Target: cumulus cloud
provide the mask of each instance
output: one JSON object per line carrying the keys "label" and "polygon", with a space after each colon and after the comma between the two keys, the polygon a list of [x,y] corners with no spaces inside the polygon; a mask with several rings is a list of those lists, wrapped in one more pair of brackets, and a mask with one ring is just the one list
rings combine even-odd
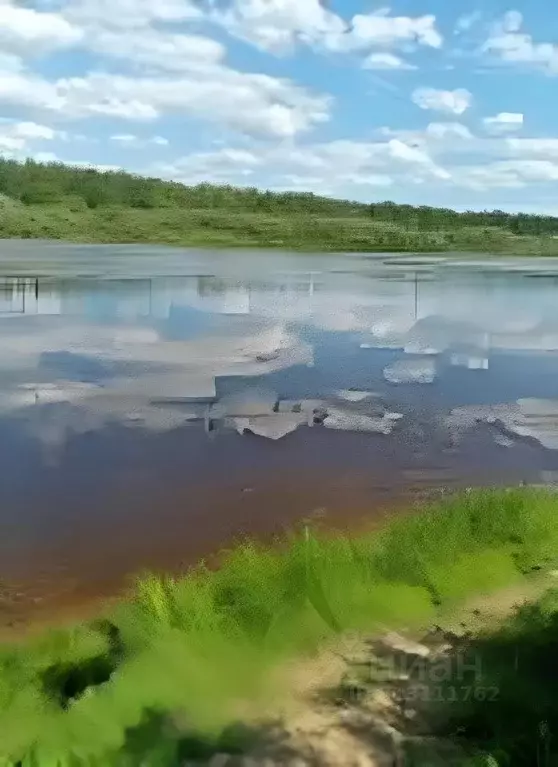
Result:
{"label": "cumulus cloud", "polygon": [[50,127],[32,122],[23,122],[4,120],[0,120],[0,150],[12,152],[16,152],[24,150],[32,143],[36,141],[50,141],[57,137],[62,137],[64,134]]}
{"label": "cumulus cloud", "polygon": [[460,115],[469,109],[473,100],[472,95],[467,89],[457,89],[452,91],[442,90],[438,90],[434,88],[422,87],[415,90],[412,95],[413,102],[422,109],[444,112],[451,114]]}
{"label": "cumulus cloud", "polygon": [[519,130],[523,127],[524,119],[524,115],[521,113],[515,113],[503,112],[493,116],[484,118],[483,123],[486,129],[493,134],[500,134]]}
{"label": "cumulus cloud", "polygon": [[212,20],[224,26],[229,33],[245,40],[264,50],[279,53],[291,50],[298,41],[310,44],[318,44],[325,40],[343,35],[347,30],[347,24],[335,14],[330,11],[318,0],[307,0],[303,3],[298,0],[237,0],[224,10],[215,10],[211,16]]}
{"label": "cumulus cloud", "polygon": [[[254,73],[238,71],[226,63],[226,48],[219,42],[209,37],[184,31],[178,23],[204,18],[200,4],[189,0],[60,0],[57,13],[23,8],[8,0],[0,0],[0,104],[43,111],[64,119],[80,119],[99,116],[131,121],[153,121],[170,114],[205,120],[222,127],[250,134],[289,138],[329,119],[332,99],[309,91],[289,80]],[[94,69],[78,76],[70,70],[67,76],[49,79],[25,68],[23,55],[69,45],[78,45],[97,55],[99,62]]]}
{"label": "cumulus cloud", "polygon": [[[263,50],[275,53],[285,53],[293,50],[297,43],[305,44],[317,49],[339,52],[370,52],[374,48],[383,48],[411,44],[439,48],[442,44],[442,38],[436,27],[436,18],[431,15],[413,17],[392,15],[388,8],[368,14],[358,14],[350,19],[344,19],[330,10],[322,0],[235,0],[227,8],[214,10],[211,16],[212,20],[224,26],[229,33],[253,44]],[[395,68],[384,63],[383,67],[373,68]]]}
{"label": "cumulus cloud", "polygon": [[124,64],[173,72],[199,71],[224,60],[226,52],[224,46],[210,38],[198,35],[161,32],[153,29],[131,30],[123,34],[119,31],[108,29],[96,29],[90,36],[88,45],[90,49],[105,56],[122,60]]}
{"label": "cumulus cloud", "polygon": [[166,164],[156,163],[144,169],[148,175],[158,175],[187,183],[206,181],[256,186],[280,190],[297,189],[338,196],[366,195],[365,188],[407,187],[412,184],[433,184],[479,191],[489,191],[493,189],[520,189],[533,184],[555,183],[558,179],[558,139],[529,139],[477,136],[466,126],[458,122],[432,122],[423,130],[397,130],[386,128],[379,130],[381,138],[375,141],[356,141],[342,140],[280,144],[253,143],[250,148],[222,147],[214,151],[193,153]]}
{"label": "cumulus cloud", "polygon": [[[67,77],[48,79],[27,69],[13,52],[0,55],[0,105],[34,108],[68,120],[100,116],[131,121],[153,121],[170,114],[205,120],[222,127],[250,134],[289,138],[329,119],[332,99],[309,91],[289,80],[255,73],[237,71],[226,63],[226,48],[215,39],[165,26],[155,27],[156,23],[182,22],[203,17],[199,4],[185,0],[79,0],[63,4],[58,13],[16,8],[10,0],[0,0],[0,45],[3,33],[11,39],[22,40],[28,48],[42,49],[46,46],[79,44],[97,55],[104,63],[78,77],[69,72]],[[118,71],[110,71],[112,62]]]}
{"label": "cumulus cloud", "polygon": [[38,107],[72,118],[102,115],[131,120],[154,120],[165,113],[184,114],[250,133],[280,137],[290,137],[328,119],[331,101],[328,97],[313,95],[290,81],[259,74],[241,73],[226,67],[215,66],[207,69],[204,77],[174,77],[152,76],[135,77],[96,72],[80,77],[64,78],[51,82],[35,76],[17,73],[0,75],[0,103],[10,103]]}
{"label": "cumulus cloud", "polygon": [[221,183],[251,183],[268,188],[281,189],[305,188],[324,194],[356,186],[388,187],[398,180],[415,178],[449,180],[449,173],[432,159],[427,150],[414,147],[397,137],[381,141],[353,141],[341,140],[317,143],[267,145],[257,144],[250,150],[227,147],[211,152],[197,152],[177,159],[172,163],[156,163],[146,168],[145,172],[188,183],[196,183],[203,180]]}
{"label": "cumulus cloud", "polygon": [[536,42],[530,34],[522,31],[523,21],[522,13],[515,11],[509,11],[504,17],[493,26],[489,37],[482,47],[482,51],[498,63],[509,65],[523,65],[539,69],[550,75],[558,75],[558,45],[551,42]]}
{"label": "cumulus cloud", "polygon": [[59,13],[45,12],[15,4],[10,0],[3,0],[0,4],[0,45],[3,55],[7,53],[14,53],[34,54],[74,45],[81,40],[83,33],[81,28],[72,24]]}
{"label": "cumulus cloud", "polygon": [[90,30],[97,28],[124,28],[127,32],[131,29],[146,28],[152,23],[161,22],[183,22],[202,18],[203,14],[198,4],[189,0],[73,0],[64,5],[63,9],[64,17],[72,23]]}
{"label": "cumulus cloud", "polygon": [[351,23],[349,32],[338,39],[330,41],[330,48],[343,50],[350,49],[355,50],[366,49],[372,46],[392,46],[403,43],[413,43],[434,48],[441,48],[443,39],[436,27],[436,18],[432,15],[425,15],[418,17],[410,17],[390,16],[388,8],[375,13],[354,16]]}

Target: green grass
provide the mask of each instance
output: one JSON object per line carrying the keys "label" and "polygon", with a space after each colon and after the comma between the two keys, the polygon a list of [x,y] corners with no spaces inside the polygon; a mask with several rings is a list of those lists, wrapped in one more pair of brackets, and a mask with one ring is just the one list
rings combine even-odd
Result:
{"label": "green grass", "polygon": [[447,608],[472,593],[496,588],[537,567],[551,566],[558,550],[558,496],[546,491],[522,489],[506,491],[477,491],[453,497],[397,521],[379,533],[348,537],[314,535],[308,527],[274,549],[247,542],[230,551],[217,571],[208,571],[201,565],[178,580],[150,575],[141,578],[134,597],[122,603],[109,617],[84,626],[52,632],[21,644],[4,646],[0,652],[0,765],[50,767],[72,765],[176,765],[193,755],[238,747],[243,736],[234,725],[239,699],[257,701],[269,692],[266,673],[284,660],[314,651],[324,642],[347,630],[372,631],[381,627],[418,627],[430,623],[438,607]]}
{"label": "green grass", "polygon": [[0,156],[0,238],[42,238],[105,243],[121,242],[162,243],[187,246],[282,248],[311,251],[452,251],[547,255],[558,255],[558,217],[508,213],[498,210],[457,212],[449,209],[396,204],[389,201],[368,203],[325,197],[308,192],[274,192],[269,190],[203,183],[192,186],[160,179],[140,177],[123,171],[105,172],[57,163],[16,162]]}
{"label": "green grass", "polygon": [[389,252],[436,252],[453,251],[524,255],[558,255],[558,240],[549,237],[519,236],[499,227],[466,226],[423,232],[404,223],[399,224],[373,220],[364,214],[330,216],[299,212],[251,212],[230,210],[165,208],[143,209],[121,206],[88,208],[79,200],[73,203],[25,205],[18,203],[0,205],[0,238],[46,238],[88,243],[146,243],[182,246],[278,248],[304,251]]}

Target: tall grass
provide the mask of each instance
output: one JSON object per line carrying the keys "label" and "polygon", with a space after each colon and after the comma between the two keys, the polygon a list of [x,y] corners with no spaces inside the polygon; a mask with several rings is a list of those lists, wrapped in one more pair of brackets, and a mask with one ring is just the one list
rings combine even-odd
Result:
{"label": "tall grass", "polygon": [[107,619],[74,629],[54,632],[24,644],[3,647],[0,654],[0,765],[45,765],[173,765],[193,754],[229,745],[239,736],[227,726],[237,718],[240,700],[259,701],[268,693],[268,671],[285,659],[317,649],[321,643],[347,630],[373,631],[381,627],[411,627],[429,623],[439,605],[445,606],[476,591],[498,587],[534,568],[551,564],[558,550],[558,497],[547,491],[523,490],[479,491],[452,497],[393,523],[380,533],[350,537],[316,536],[309,528],[273,549],[248,542],[227,553],[221,568],[210,572],[202,565],[177,580],[151,575],[140,579],[134,598],[121,604]]}

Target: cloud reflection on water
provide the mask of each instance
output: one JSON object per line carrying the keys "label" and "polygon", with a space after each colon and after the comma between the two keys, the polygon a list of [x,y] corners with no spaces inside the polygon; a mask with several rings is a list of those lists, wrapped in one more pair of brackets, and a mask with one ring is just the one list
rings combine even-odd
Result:
{"label": "cloud reflection on water", "polygon": [[[372,367],[380,350],[396,355],[383,363],[384,397],[394,397],[392,384],[416,386],[439,379],[443,388],[450,368],[476,374],[474,385],[483,389],[478,375],[488,376],[494,354],[527,354],[525,365],[558,352],[558,303],[555,299],[557,280],[551,276],[531,281],[519,274],[450,268],[447,264],[430,264],[418,271],[404,263],[397,269],[366,263],[364,268],[344,273],[332,270],[259,274],[253,278],[216,275],[104,280],[78,279],[5,279],[0,292],[0,412],[20,417],[33,434],[54,441],[63,439],[68,432],[99,429],[109,421],[162,431],[201,417],[200,403],[213,401],[218,395],[216,383],[229,377],[254,378],[313,364],[316,351],[328,336],[344,335],[343,345],[356,351],[361,368]],[[320,381],[321,391],[338,387],[339,370],[334,381]],[[348,374],[341,384],[347,391],[359,384]],[[57,408],[56,417],[41,415],[41,410]],[[168,407],[175,400],[182,400],[182,407]],[[371,377],[365,392],[378,382]]]}

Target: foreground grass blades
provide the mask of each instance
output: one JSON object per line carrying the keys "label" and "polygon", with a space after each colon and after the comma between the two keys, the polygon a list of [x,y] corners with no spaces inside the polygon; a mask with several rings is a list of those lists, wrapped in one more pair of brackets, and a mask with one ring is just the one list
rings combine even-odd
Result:
{"label": "foreground grass blades", "polygon": [[[265,700],[270,670],[288,658],[317,649],[323,641],[343,632],[427,625],[438,607],[447,607],[470,594],[502,586],[536,568],[551,567],[558,550],[558,495],[540,490],[519,489],[506,491],[476,491],[449,498],[396,521],[380,533],[350,537],[315,536],[308,528],[270,550],[249,542],[228,552],[220,569],[211,572],[201,566],[178,580],[150,575],[140,580],[135,596],[105,619],[70,630],[60,630],[16,646],[4,646],[0,652],[0,765],[42,766],[91,765],[170,765],[217,750],[241,748],[246,734],[234,726],[244,701]],[[492,731],[483,735],[471,725],[471,731],[482,746],[484,738],[497,739]],[[462,721],[480,716],[478,710],[461,712]]]}

